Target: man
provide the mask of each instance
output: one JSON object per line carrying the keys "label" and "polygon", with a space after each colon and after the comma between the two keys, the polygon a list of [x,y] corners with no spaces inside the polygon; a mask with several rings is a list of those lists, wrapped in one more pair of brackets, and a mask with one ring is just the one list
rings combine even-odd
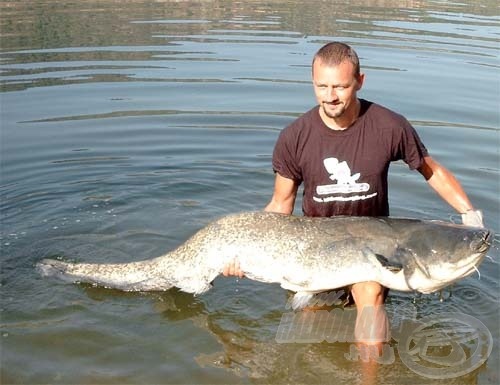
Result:
{"label": "man", "polygon": [[[387,179],[389,166],[392,161],[404,160],[410,168],[418,170],[437,193],[456,210],[461,213],[464,224],[483,227],[481,212],[474,209],[458,181],[450,172],[431,157],[412,126],[405,118],[377,104],[358,98],[357,93],[363,86],[365,76],[360,71],[359,59],[355,51],[347,45],[339,42],[332,42],[322,47],[315,55],[312,66],[312,77],[314,90],[318,105],[293,122],[281,132],[273,152],[273,168],[275,172],[274,194],[264,211],[292,214],[299,185],[304,182],[303,211],[306,216],[354,215],[359,216],[389,216]],[[377,308],[384,304],[385,288],[376,282],[359,282],[350,288],[359,315],[365,306]],[[361,340],[378,342],[389,339],[384,311],[373,313],[373,330],[357,330],[356,335]],[[224,275],[243,275],[236,260],[225,268]]]}

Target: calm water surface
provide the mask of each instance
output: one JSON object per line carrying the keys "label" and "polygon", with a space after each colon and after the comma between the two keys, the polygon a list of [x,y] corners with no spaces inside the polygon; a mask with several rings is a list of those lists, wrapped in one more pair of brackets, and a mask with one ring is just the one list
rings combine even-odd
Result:
{"label": "calm water surface", "polygon": [[[64,1],[2,1],[0,70],[1,144],[1,309],[1,383],[101,384],[244,383],[420,384],[424,383],[499,384],[499,259],[498,242],[477,273],[456,284],[443,303],[437,295],[419,296],[390,293],[387,308],[413,306],[419,318],[459,311],[479,319],[492,333],[492,354],[478,369],[459,378],[435,380],[414,373],[400,360],[396,340],[391,345],[396,353],[393,362],[373,366],[345,358],[351,347],[348,343],[277,343],[275,339],[288,294],[277,286],[219,277],[213,290],[199,298],[173,290],[163,293],[128,293],[81,285],[71,285],[39,277],[33,266],[44,257],[103,262],[133,261],[155,257],[173,248],[212,219],[230,212],[261,209],[271,196],[273,176],[270,164],[273,145],[281,129],[315,103],[310,82],[310,60],[321,44],[336,39],[352,44],[358,51],[367,77],[361,95],[402,113],[415,125],[431,153],[457,175],[475,205],[484,211],[486,226],[500,232],[499,185],[499,60],[500,22],[498,2],[488,0],[455,2],[437,1],[246,1],[68,2]],[[392,165],[390,197],[393,215],[458,220],[458,216],[427,187],[422,178],[399,163]]]}

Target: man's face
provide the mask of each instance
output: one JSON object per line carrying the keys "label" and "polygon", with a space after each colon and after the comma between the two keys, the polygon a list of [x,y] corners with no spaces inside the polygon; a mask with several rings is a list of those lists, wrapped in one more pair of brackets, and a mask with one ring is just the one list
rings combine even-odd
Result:
{"label": "man's face", "polygon": [[361,88],[364,78],[364,74],[356,75],[353,64],[348,61],[344,61],[340,64],[336,66],[331,66],[325,65],[319,60],[315,60],[313,67],[313,81],[314,91],[322,112],[327,118],[336,119],[342,118],[346,111],[350,111],[356,106],[357,92]]}

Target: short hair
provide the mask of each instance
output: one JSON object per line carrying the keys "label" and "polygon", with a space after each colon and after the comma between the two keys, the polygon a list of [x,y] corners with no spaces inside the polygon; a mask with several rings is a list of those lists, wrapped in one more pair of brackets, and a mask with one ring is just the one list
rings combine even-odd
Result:
{"label": "short hair", "polygon": [[314,66],[314,62],[319,59],[323,64],[330,66],[336,66],[347,60],[353,64],[356,76],[360,75],[360,68],[359,59],[357,54],[353,48],[348,45],[344,43],[338,42],[331,42],[326,44],[318,50],[313,59],[312,63]]}

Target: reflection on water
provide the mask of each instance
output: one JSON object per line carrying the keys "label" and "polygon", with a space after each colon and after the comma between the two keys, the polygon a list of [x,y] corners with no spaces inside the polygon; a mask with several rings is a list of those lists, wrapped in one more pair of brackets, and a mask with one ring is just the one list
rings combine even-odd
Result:
{"label": "reflection on water", "polygon": [[[499,161],[498,2],[491,0],[461,2],[380,0],[327,2],[323,1],[127,1],[44,1],[2,1],[0,48],[1,176],[0,188],[1,302],[1,383],[370,383],[391,384],[436,383],[497,384],[500,376],[495,363],[499,361],[498,241],[480,268],[480,278],[475,274],[447,290],[441,303],[439,295],[417,296],[391,292],[387,301],[395,324],[411,303],[418,318],[460,312],[476,317],[490,330],[494,343],[490,359],[478,369],[458,378],[433,380],[413,372],[399,357],[397,340],[393,340],[394,362],[367,367],[361,360],[347,359],[352,347],[347,343],[277,343],[275,338],[287,301],[287,293],[279,287],[245,280],[216,279],[214,289],[199,298],[179,292],[136,294],[41,279],[33,267],[43,257],[102,262],[132,261],[155,257],[175,247],[210,220],[228,212],[261,209],[270,197],[273,178],[270,163],[273,145],[280,130],[314,103],[310,82],[310,60],[322,43],[335,39],[346,41],[358,49],[367,78],[362,95],[405,114],[418,130],[432,154],[456,174],[476,205],[484,211],[487,226],[499,232]],[[405,165],[397,163],[390,169],[391,201],[393,215],[447,219],[455,215]],[[444,347],[437,356],[448,354]]]}

